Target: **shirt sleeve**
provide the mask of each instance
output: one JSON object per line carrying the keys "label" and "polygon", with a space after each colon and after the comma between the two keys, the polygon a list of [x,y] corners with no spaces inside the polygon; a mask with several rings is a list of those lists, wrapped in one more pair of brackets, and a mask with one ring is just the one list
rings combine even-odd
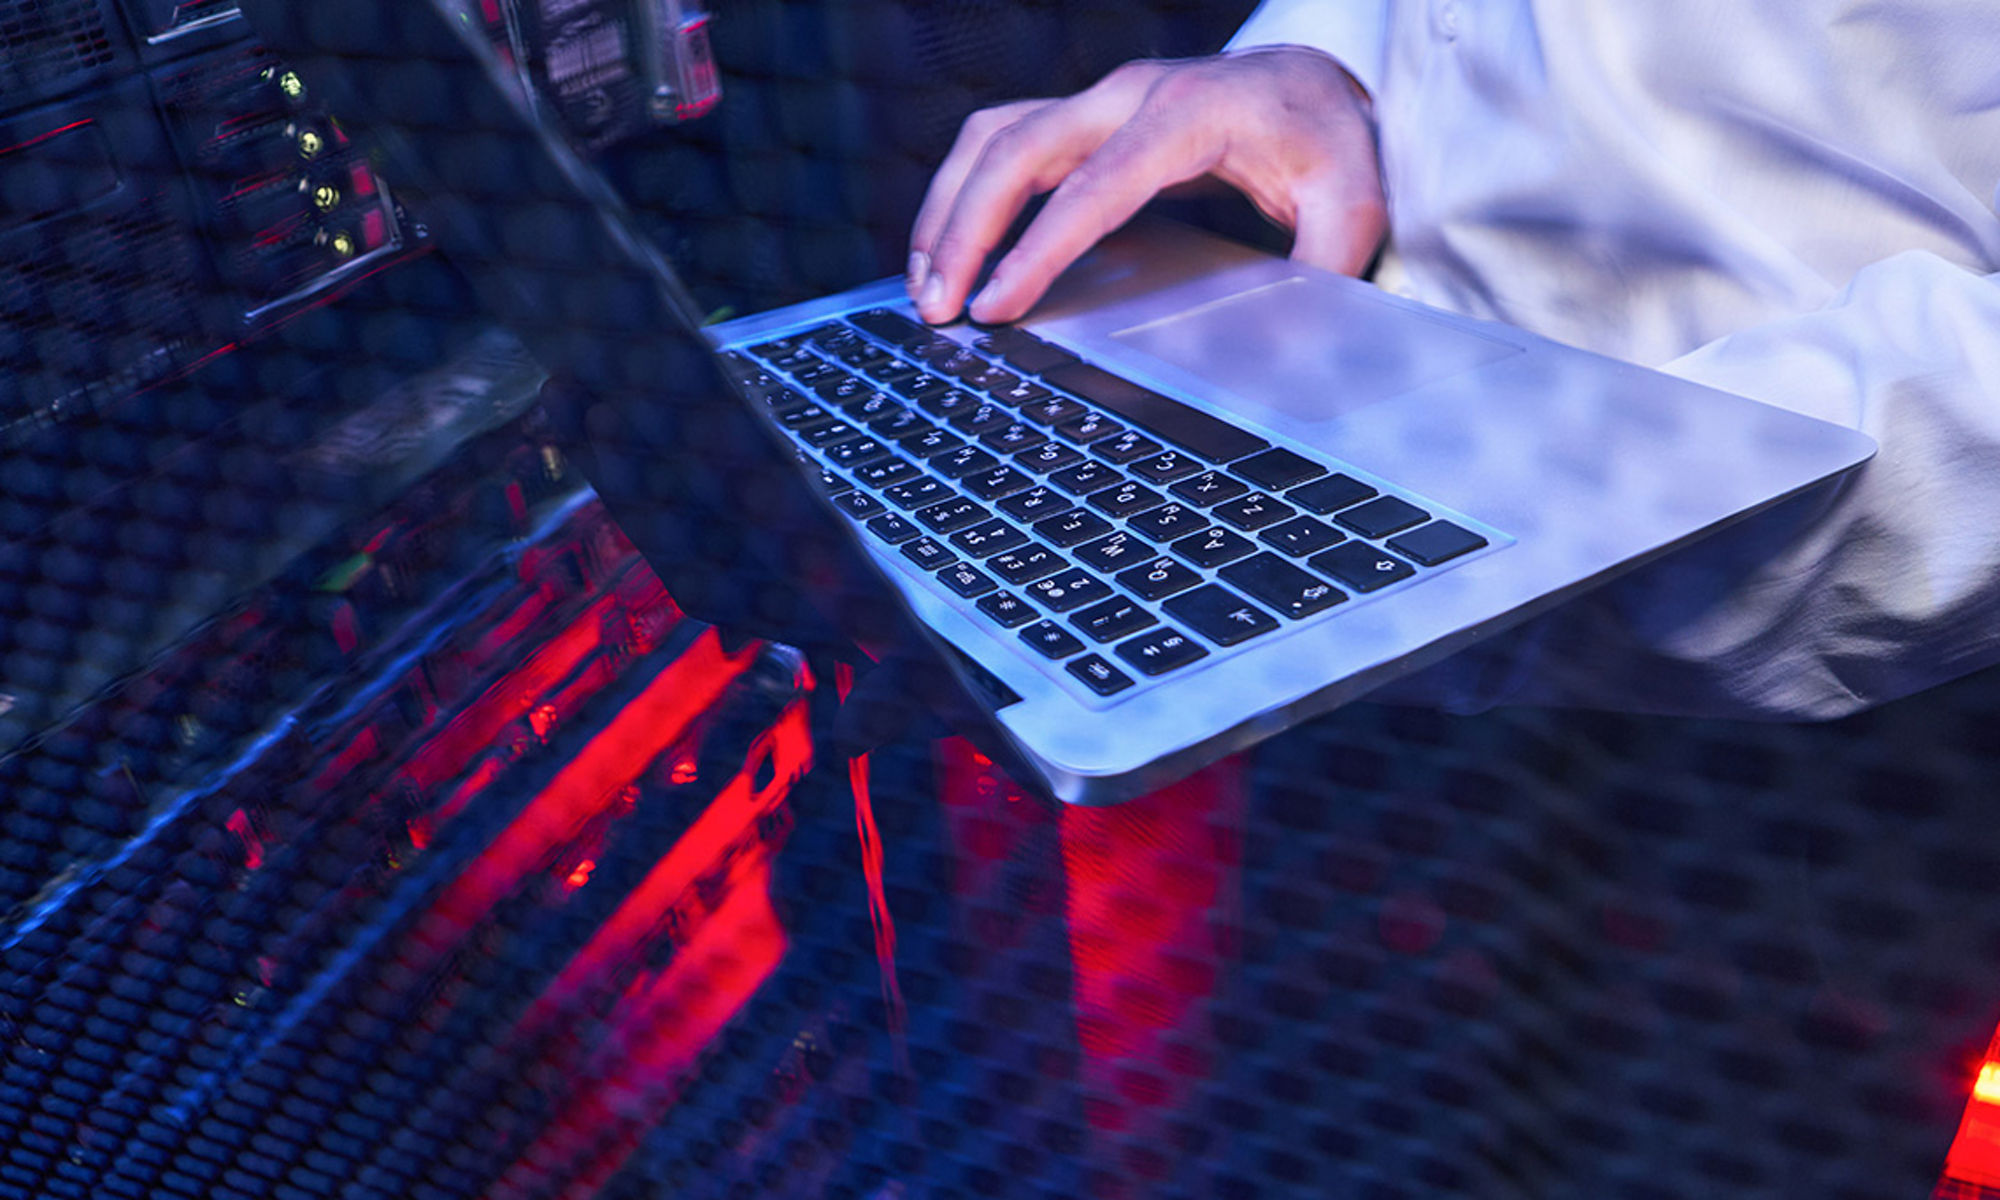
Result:
{"label": "shirt sleeve", "polygon": [[1334,57],[1371,95],[1378,96],[1386,56],[1387,10],[1389,0],[1264,0],[1224,48],[1231,51],[1274,45],[1293,44],[1316,48]]}
{"label": "shirt sleeve", "polygon": [[1775,719],[1828,719],[1880,704],[2000,661],[2000,407],[2000,276],[1969,272],[1927,252],[1908,252],[1865,268],[1823,309],[1725,336],[1665,366],[1669,373],[1864,430],[1880,444],[1876,458],[1844,477],[1740,523],[1480,646],[1388,687],[1377,698],[1471,712],[1503,703],[1549,704],[1680,715]]}

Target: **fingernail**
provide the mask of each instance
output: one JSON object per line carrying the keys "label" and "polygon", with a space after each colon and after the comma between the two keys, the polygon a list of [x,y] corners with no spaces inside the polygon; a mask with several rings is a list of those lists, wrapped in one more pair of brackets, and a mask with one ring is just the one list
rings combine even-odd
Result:
{"label": "fingernail", "polygon": [[936,319],[939,315],[936,311],[943,301],[945,290],[945,282],[941,275],[928,275],[915,302],[918,308],[927,318]]}
{"label": "fingernail", "polygon": [[972,300],[969,308],[975,320],[983,319],[1000,299],[1003,286],[998,278],[992,278]]}
{"label": "fingernail", "polygon": [[906,289],[912,296],[916,295],[926,281],[930,270],[930,259],[927,253],[917,250],[909,254],[906,266]]}

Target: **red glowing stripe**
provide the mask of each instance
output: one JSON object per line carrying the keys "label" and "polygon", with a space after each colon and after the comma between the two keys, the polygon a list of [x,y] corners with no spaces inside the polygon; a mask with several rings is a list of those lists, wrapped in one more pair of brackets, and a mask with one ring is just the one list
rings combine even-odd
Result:
{"label": "red glowing stripe", "polygon": [[314,792],[322,792],[337,784],[361,764],[376,754],[379,748],[379,737],[373,725],[364,728],[352,740],[329,760],[325,768],[314,778],[309,786]]}
{"label": "red glowing stripe", "polygon": [[0,157],[25,150],[65,133],[94,123],[94,118],[84,118],[45,132],[32,138],[0,150]]}
{"label": "red glowing stripe", "polygon": [[899,1065],[907,1069],[903,1039],[905,1009],[895,965],[896,936],[892,916],[886,900],[882,844],[874,816],[868,784],[868,757],[860,754],[849,761],[850,784],[855,804],[857,832],[869,902],[871,921],[889,1029],[896,1046]]}
{"label": "red glowing stripe", "polygon": [[[615,975],[620,965],[642,952],[661,935],[661,923],[700,877],[712,873],[731,851],[753,837],[758,820],[781,804],[798,778],[809,768],[812,755],[808,710],[803,701],[788,707],[771,729],[753,744],[745,766],[647,874],[543,993],[522,1022],[523,1035],[546,1027],[577,999]],[[771,780],[761,791],[752,789],[755,774],[768,755]],[[643,988],[635,983],[629,995]]]}
{"label": "red glowing stripe", "polygon": [[1169,1061],[1175,1034],[1194,1033],[1184,1040],[1200,1043],[1201,1000],[1212,992],[1217,979],[1213,964],[1227,959],[1224,917],[1236,866],[1237,847],[1223,831],[1239,827],[1245,785],[1241,759],[1226,759],[1179,783],[1116,808],[1064,808],[1060,814],[1079,1046],[1085,1057],[1079,1082],[1095,1099],[1088,1109],[1089,1121],[1099,1129],[1131,1129],[1134,1119],[1173,1110],[1192,1081]]}
{"label": "red glowing stripe", "polygon": [[1969,1099],[1959,1128],[1947,1154],[1944,1172],[1945,1179],[1978,1187],[2000,1189],[2000,1034],[1997,1034],[1972,1083]]}
{"label": "red glowing stripe", "polygon": [[261,867],[265,858],[262,840],[257,835],[245,810],[238,807],[227,820],[226,825],[238,838],[244,848],[245,867],[254,871]]}
{"label": "red glowing stripe", "polygon": [[715,633],[710,629],[630,702],[582,749],[439,898],[424,923],[427,942],[454,942],[531,872],[545,864],[554,850],[576,836],[590,819],[619,798],[620,793],[712,703],[762,649],[752,642],[734,655],[725,654]]}
{"label": "red glowing stripe", "polygon": [[[637,1149],[646,1133],[668,1114],[693,1064],[777,968],[787,950],[787,937],[769,898],[769,859],[757,858],[734,873],[723,901],[698,925],[664,970],[627,1002],[614,1036],[592,1063],[571,1065],[569,1078],[581,1078],[569,1104],[501,1175],[494,1193],[545,1194],[581,1198],[595,1196]],[[558,1190],[547,1187],[555,1178],[563,1181]]]}
{"label": "red glowing stripe", "polygon": [[506,725],[527,713],[556,682],[569,675],[600,643],[604,616],[616,600],[603,596],[552,636],[518,668],[495,683],[488,690],[430,739],[403,769],[402,775],[421,793],[426,793],[461,770],[479,751],[492,744]]}

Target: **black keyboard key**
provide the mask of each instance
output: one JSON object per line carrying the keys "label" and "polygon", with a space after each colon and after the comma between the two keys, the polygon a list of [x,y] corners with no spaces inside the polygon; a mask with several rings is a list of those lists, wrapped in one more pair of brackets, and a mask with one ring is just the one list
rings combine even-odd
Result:
{"label": "black keyboard key", "polygon": [[951,542],[968,555],[982,558],[1018,548],[1028,542],[1027,534],[997,518],[958,531],[950,537]]}
{"label": "black keyboard key", "polygon": [[1103,463],[1094,461],[1085,461],[1074,466],[1050,475],[1051,482],[1069,492],[1079,495],[1087,494],[1119,482],[1124,478],[1117,470]]}
{"label": "black keyboard key", "polygon": [[816,447],[823,447],[856,436],[859,432],[851,426],[841,422],[835,421],[830,423],[812,426],[798,431],[799,437],[809,445]]}
{"label": "black keyboard key", "polygon": [[1326,468],[1287,449],[1275,447],[1231,466],[1232,472],[1269,491],[1278,491],[1326,474]]}
{"label": "black keyboard key", "polygon": [[1021,550],[1003,553],[992,557],[985,565],[1010,584],[1024,584],[1063,569],[1068,565],[1064,559],[1047,548],[1039,546],[1029,546]]}
{"label": "black keyboard key", "polygon": [[856,437],[824,447],[824,451],[835,466],[852,469],[890,456],[892,452],[880,443],[868,437]]}
{"label": "black keyboard key", "polygon": [[899,545],[920,535],[921,531],[917,526],[900,516],[893,513],[886,513],[868,521],[866,527],[870,533],[893,545]]}
{"label": "black keyboard key", "polygon": [[1170,627],[1160,627],[1118,645],[1114,653],[1148,676],[1158,676],[1208,656],[1208,651],[1185,634]]}
{"label": "black keyboard key", "polygon": [[1108,585],[1081,569],[1071,568],[1029,583],[1025,589],[1028,595],[1052,611],[1063,612],[1099,601],[1112,595],[1112,591]]}
{"label": "black keyboard key", "polygon": [[1100,643],[1114,641],[1156,624],[1158,618],[1122,596],[1114,596],[1073,614],[1070,618],[1072,624],[1092,640]]}
{"label": "black keyboard key", "polygon": [[1211,511],[1211,516],[1243,530],[1250,531],[1290,518],[1297,512],[1291,506],[1262,493],[1251,494],[1217,505]]}
{"label": "black keyboard key", "polygon": [[803,409],[810,408],[820,412],[818,406],[814,405],[797,391],[787,388],[778,388],[766,393],[763,397],[768,407],[782,419]]}
{"label": "black keyboard key", "polygon": [[848,378],[848,373],[830,363],[815,358],[810,362],[802,365],[785,367],[799,383],[812,386],[824,381]]}
{"label": "black keyboard key", "polygon": [[834,504],[851,517],[858,519],[863,519],[886,513],[886,507],[874,497],[863,492],[851,490],[834,498]]}
{"label": "black keyboard key", "polygon": [[1337,587],[1273,554],[1263,553],[1223,568],[1219,573],[1222,578],[1285,617],[1300,620],[1348,599]]}
{"label": "black keyboard key", "polygon": [[1092,506],[1114,517],[1124,517],[1164,504],[1164,497],[1141,484],[1128,480],[1116,486],[1097,491],[1089,495],[1086,502]]}
{"label": "black keyboard key", "polygon": [[1267,441],[1178,401],[1089,365],[1080,363],[1043,372],[1042,378],[1055,386],[1105,408],[1134,425],[1214,463],[1230,462],[1269,447]]}
{"label": "black keyboard key", "polygon": [[853,485],[837,473],[824,468],[817,468],[816,479],[823,492],[830,496],[837,496],[852,489]]}
{"label": "black keyboard key", "polygon": [[925,376],[920,379],[909,381],[897,389],[901,394],[915,402],[926,412],[941,419],[948,419],[975,408],[983,402],[971,393],[949,387],[944,380],[934,376]]}
{"label": "black keyboard key", "polygon": [[987,363],[983,370],[967,374],[963,378],[967,385],[988,394],[1003,393],[1022,382],[1019,376],[1011,372]]}
{"label": "black keyboard key", "polygon": [[899,405],[896,411],[867,419],[866,423],[872,432],[885,439],[900,440],[934,427],[920,413]]}
{"label": "black keyboard key", "polygon": [[947,430],[934,426],[927,426],[922,430],[903,437],[898,444],[907,452],[917,457],[927,459],[956,450],[966,444],[964,440]]}
{"label": "black keyboard key", "polygon": [[937,572],[937,578],[959,596],[970,598],[995,590],[997,586],[991,578],[968,563],[958,562]]}
{"label": "black keyboard key", "polygon": [[1158,550],[1126,531],[1116,531],[1105,536],[1076,547],[1071,553],[1076,560],[1094,569],[1108,573],[1124,569],[1156,555]]}
{"label": "black keyboard key", "polygon": [[1248,555],[1255,550],[1254,544],[1247,539],[1221,526],[1213,526],[1199,533],[1173,543],[1169,548],[1176,554],[1199,567],[1212,568]]}
{"label": "black keyboard key", "polygon": [[933,477],[924,476],[884,489],[883,494],[891,503],[907,510],[918,509],[943,500],[954,495],[951,488]]}
{"label": "black keyboard key", "polygon": [[788,372],[811,367],[822,360],[803,345],[793,339],[779,339],[750,349],[770,365]]}
{"label": "black keyboard key", "polygon": [[898,414],[909,411],[902,401],[889,392],[872,388],[862,390],[856,395],[841,402],[840,407],[850,420],[861,422],[873,428],[875,424]]}
{"label": "black keyboard key", "polygon": [[1063,469],[1083,461],[1081,452],[1072,447],[1054,442],[1048,442],[1040,446],[1016,455],[1016,461],[1028,469],[1043,473],[1047,473]]}
{"label": "black keyboard key", "polygon": [[917,477],[921,472],[915,465],[900,459],[888,459],[858,468],[854,471],[855,480],[863,485],[879,489],[889,487]]}
{"label": "black keyboard key", "polygon": [[1307,566],[1331,577],[1359,592],[1370,592],[1411,576],[1415,572],[1409,564],[1389,553],[1363,543],[1351,542],[1307,559]]}
{"label": "black keyboard key", "polygon": [[1121,587],[1149,600],[1157,600],[1200,583],[1202,579],[1199,574],[1171,558],[1162,556],[1117,575],[1114,581]]}
{"label": "black keyboard key", "polygon": [[1176,495],[1190,502],[1204,507],[1236,498],[1251,490],[1242,481],[1215,471],[1207,471],[1200,475],[1184,479],[1172,485],[1170,490]]}
{"label": "black keyboard key", "polygon": [[1014,628],[1035,619],[1038,614],[1034,607],[1012,593],[997,591],[986,594],[978,600],[976,607],[984,614],[1004,627]]}
{"label": "black keyboard key", "polygon": [[1168,541],[1200,531],[1208,526],[1207,515],[1198,510],[1177,502],[1170,502],[1130,518],[1128,524],[1139,533],[1157,540]]}
{"label": "black keyboard key", "polygon": [[947,500],[918,510],[915,514],[918,521],[937,533],[949,533],[986,520],[992,515],[989,511],[967,499],[961,497]]}
{"label": "black keyboard key", "polygon": [[817,379],[812,385],[812,389],[822,400],[842,406],[849,402],[865,397],[876,390],[870,381],[842,372],[837,372]]}
{"label": "black keyboard key", "polygon": [[1447,521],[1439,520],[1388,540],[1388,546],[1407,555],[1423,566],[1435,566],[1488,544],[1484,537]]}
{"label": "black keyboard key", "polygon": [[1280,627],[1276,619],[1229,590],[1218,585],[1209,584],[1166,600],[1161,606],[1170,615],[1184,622],[1201,635],[1222,646],[1232,646]]}
{"label": "black keyboard key", "polygon": [[1092,654],[1071,661],[1065,665],[1065,669],[1099,696],[1111,696],[1134,685],[1132,679],[1100,655]]}
{"label": "black keyboard key", "polygon": [[969,475],[961,479],[961,484],[967,492],[981,499],[990,501],[1005,497],[1029,487],[1032,481],[1028,476],[1008,466],[996,466],[975,475]]}
{"label": "black keyboard key", "polygon": [[1021,330],[1001,327],[992,331],[978,339],[975,344],[979,349],[1000,358],[1018,370],[1031,374],[1039,374],[1046,370],[1079,361],[1074,355]]}
{"label": "black keyboard key", "polygon": [[975,472],[984,471],[1000,464],[995,454],[976,446],[964,445],[947,453],[939,454],[929,458],[931,468],[947,478],[956,479]]}
{"label": "black keyboard key", "polygon": [[1343,474],[1335,474],[1330,477],[1297,487],[1287,492],[1286,499],[1312,512],[1324,515],[1374,497],[1378,494],[1377,489]]}
{"label": "black keyboard key", "polygon": [[1036,537],[1055,546],[1065,548],[1099,537],[1111,530],[1110,523],[1096,514],[1084,509],[1075,509],[1043,520],[1034,525],[1033,530]]}
{"label": "black keyboard key", "polygon": [[803,433],[808,430],[825,425],[838,423],[834,415],[818,405],[808,403],[793,408],[778,412],[777,416],[780,424],[796,433]]}
{"label": "black keyboard key", "polygon": [[1089,409],[1081,403],[1068,397],[1052,396],[1046,399],[1021,406],[1020,413],[1030,420],[1043,425],[1055,425],[1076,419],[1088,413]]}
{"label": "black keyboard key", "polygon": [[998,502],[999,509],[1018,520],[1031,521],[1053,515],[1070,507],[1071,500],[1054,489],[1046,486],[1038,486],[1008,497]]}
{"label": "black keyboard key", "polygon": [[1081,640],[1067,630],[1051,621],[1043,620],[1023,629],[1020,634],[1023,641],[1049,659],[1060,659],[1077,653],[1085,648]]}
{"label": "black keyboard key", "polygon": [[931,335],[927,326],[891,310],[878,308],[855,313],[846,318],[849,323],[878,338],[900,346]]}
{"label": "black keyboard key", "polygon": [[1196,458],[1177,450],[1163,450],[1158,454],[1131,465],[1132,473],[1151,482],[1164,485],[1176,481],[1203,470],[1204,466]]}
{"label": "black keyboard key", "polygon": [[935,570],[957,561],[957,556],[944,546],[926,536],[904,543],[901,547],[901,553],[911,561],[928,570]]}
{"label": "black keyboard key", "polygon": [[1346,510],[1336,515],[1335,520],[1358,533],[1371,538],[1381,538],[1404,530],[1429,519],[1430,513],[1395,496],[1383,496],[1369,502]]}
{"label": "black keyboard key", "polygon": [[1125,464],[1159,453],[1162,449],[1161,444],[1135,430],[1127,430],[1117,435],[1094,442],[1090,448],[1093,454],[1115,464]]}
{"label": "black keyboard key", "polygon": [[991,364],[983,357],[966,348],[947,342],[945,347],[919,352],[918,357],[938,373],[958,379],[966,378],[983,372],[991,368]]}
{"label": "black keyboard key", "polygon": [[1311,517],[1300,516],[1265,528],[1259,532],[1259,538],[1276,549],[1293,557],[1302,557],[1330,547],[1344,540],[1345,534]]}
{"label": "black keyboard key", "polygon": [[1014,454],[1041,446],[1047,442],[1046,436],[1030,425],[1017,421],[1011,421],[1004,426],[987,432],[981,436],[982,443],[999,453]]}
{"label": "black keyboard key", "polygon": [[1006,427],[1015,423],[1014,414],[996,403],[984,402],[949,419],[953,427],[971,436],[981,436]]}
{"label": "black keyboard key", "polygon": [[1013,384],[1001,389],[988,392],[994,399],[1017,407],[1049,398],[1053,393],[1046,387],[1024,380],[1018,380]]}
{"label": "black keyboard key", "polygon": [[921,369],[900,359],[889,358],[874,366],[862,368],[864,374],[879,385],[895,389],[924,374]]}
{"label": "black keyboard key", "polygon": [[1124,432],[1126,427],[1101,413],[1088,411],[1073,419],[1059,424],[1055,428],[1055,432],[1066,440],[1079,444],[1088,444]]}

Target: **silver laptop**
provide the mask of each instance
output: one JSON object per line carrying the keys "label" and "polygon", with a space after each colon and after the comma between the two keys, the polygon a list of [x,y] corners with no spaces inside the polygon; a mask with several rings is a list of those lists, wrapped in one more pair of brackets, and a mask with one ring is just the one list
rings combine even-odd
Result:
{"label": "silver laptop", "polygon": [[1862,463],[1875,449],[1865,435],[1494,325],[1459,317],[1176,226],[1139,224],[1097,248],[1016,328],[923,327],[894,279],[707,330],[732,394],[703,360],[678,283],[599,180],[511,94],[485,46],[450,19],[451,0],[375,5],[380,21],[314,20],[283,0],[250,0],[243,7],[280,50],[334,85],[336,108],[383,142],[442,245],[491,307],[580,383],[571,425],[595,484],[678,597],[703,618],[804,642],[849,637],[877,658],[942,664],[960,710],[979,705],[971,730],[1016,773],[1067,803],[1109,803],[1144,792],[1545,610],[1630,568]]}

